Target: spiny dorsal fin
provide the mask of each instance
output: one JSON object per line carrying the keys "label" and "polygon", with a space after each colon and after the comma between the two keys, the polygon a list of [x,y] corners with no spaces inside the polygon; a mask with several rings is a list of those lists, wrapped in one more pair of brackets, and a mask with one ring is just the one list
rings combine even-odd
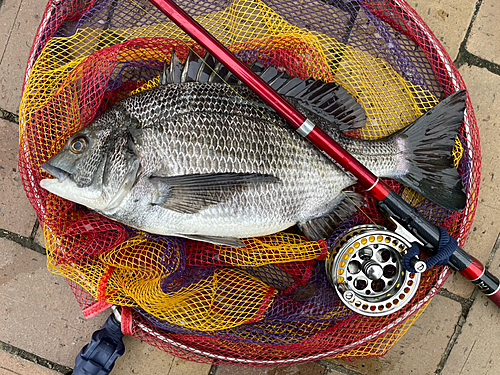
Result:
{"label": "spiny dorsal fin", "polygon": [[[340,85],[333,83],[328,83],[310,78],[303,80],[299,78],[290,76],[284,71],[272,66],[266,67],[259,63],[254,63],[250,68],[280,94],[285,97],[298,100],[303,105],[319,116],[324,118],[333,123],[338,124],[342,132],[346,132],[361,128],[366,124],[366,113],[359,103]],[[199,57],[191,50],[184,65],[173,51],[169,70],[164,72],[161,80],[161,84],[190,82],[215,83],[226,83],[232,85],[241,85],[240,81],[227,68],[208,53],[203,57]]]}
{"label": "spiny dorsal fin", "polygon": [[210,54],[206,54],[204,58],[203,57],[204,63],[201,64],[197,77],[197,81],[200,82],[208,82],[211,75],[217,64],[217,60],[211,55]]}
{"label": "spiny dorsal fin", "polygon": [[170,76],[171,82],[168,83],[180,83],[182,70],[183,70],[183,65],[175,53],[175,51],[173,51],[171,59],[170,68]]}
{"label": "spiny dorsal fin", "polygon": [[169,66],[165,63],[164,62],[163,70],[162,74],[160,78],[160,85],[166,85],[170,83],[171,83],[170,75],[170,71]]}
{"label": "spiny dorsal fin", "polygon": [[182,63],[173,50],[170,64],[168,68],[165,64],[163,73],[159,82],[163,85],[174,83],[196,82],[209,83],[227,83],[231,85],[238,85],[242,83],[222,64],[216,60],[213,56],[208,53],[203,58],[192,51],[190,51],[185,63]]}
{"label": "spiny dorsal fin", "polygon": [[196,82],[199,69],[203,62],[200,57],[191,50],[188,55],[187,59],[184,65],[181,76],[181,83],[190,82]]}

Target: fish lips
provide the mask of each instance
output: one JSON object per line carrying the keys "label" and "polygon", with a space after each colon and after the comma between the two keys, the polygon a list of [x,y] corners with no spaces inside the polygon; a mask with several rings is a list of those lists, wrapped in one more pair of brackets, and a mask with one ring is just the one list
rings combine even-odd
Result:
{"label": "fish lips", "polygon": [[50,164],[50,160],[41,165],[41,169],[57,179],[60,183],[61,182],[67,179],[70,175],[70,174],[62,169],[57,167]]}

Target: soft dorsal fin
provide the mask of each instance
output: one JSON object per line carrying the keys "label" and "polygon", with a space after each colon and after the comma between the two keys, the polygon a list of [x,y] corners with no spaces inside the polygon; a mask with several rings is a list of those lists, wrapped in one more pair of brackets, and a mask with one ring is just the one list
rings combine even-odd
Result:
{"label": "soft dorsal fin", "polygon": [[295,99],[318,115],[330,121],[339,124],[341,131],[346,132],[361,128],[366,124],[366,113],[359,103],[342,87],[335,83],[329,83],[311,78],[302,80],[297,77],[293,78],[271,66],[262,70],[260,65],[254,64],[253,69],[265,81],[280,94],[286,97]]}

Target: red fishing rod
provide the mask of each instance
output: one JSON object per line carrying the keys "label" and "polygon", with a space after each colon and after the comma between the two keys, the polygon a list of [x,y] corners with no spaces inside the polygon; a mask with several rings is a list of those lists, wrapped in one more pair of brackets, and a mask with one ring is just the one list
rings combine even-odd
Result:
{"label": "red fishing rod", "polygon": [[[186,33],[208,51],[290,124],[304,137],[320,150],[327,154],[345,171],[352,174],[361,184],[378,202],[378,207],[396,226],[398,231],[403,232],[408,236],[418,239],[424,251],[432,255],[436,254],[441,238],[441,231],[398,195],[386,184],[382,181],[345,150],[322,130],[298,111],[284,99],[246,65],[237,58],[224,46],[190,16],[171,0],[149,0]],[[448,265],[458,271],[474,284],[500,308],[500,283],[497,277],[488,272],[480,261],[458,247],[449,258]]]}

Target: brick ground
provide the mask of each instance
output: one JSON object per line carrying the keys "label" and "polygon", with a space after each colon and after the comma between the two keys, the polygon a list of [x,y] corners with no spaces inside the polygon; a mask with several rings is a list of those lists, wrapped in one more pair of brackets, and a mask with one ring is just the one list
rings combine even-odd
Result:
{"label": "brick ground", "polygon": [[[84,319],[64,279],[48,273],[45,268],[44,243],[40,230],[34,231],[36,217],[23,192],[17,170],[17,118],[24,70],[28,53],[47,0],[0,0],[0,36],[0,40],[0,158],[0,374],[64,374],[69,372],[77,352],[89,339],[92,332],[101,326],[107,314],[88,320]],[[242,368],[202,365],[179,360],[132,338],[126,338],[127,353],[117,361],[113,374],[224,375],[236,374],[261,375],[324,375],[461,374],[482,375],[498,373],[500,353],[499,310],[476,292],[460,275],[453,274],[422,316],[386,356],[352,363],[326,360],[293,366],[269,368]],[[500,111],[496,98],[500,84],[500,46],[498,41],[500,6],[496,0],[411,0],[411,4],[445,46],[460,69],[470,93],[477,118],[482,142],[483,169],[479,202],[473,230],[465,245],[466,250],[484,262],[490,260],[492,272],[500,276],[499,233],[497,182],[500,175],[496,170],[500,160],[498,119]]]}

